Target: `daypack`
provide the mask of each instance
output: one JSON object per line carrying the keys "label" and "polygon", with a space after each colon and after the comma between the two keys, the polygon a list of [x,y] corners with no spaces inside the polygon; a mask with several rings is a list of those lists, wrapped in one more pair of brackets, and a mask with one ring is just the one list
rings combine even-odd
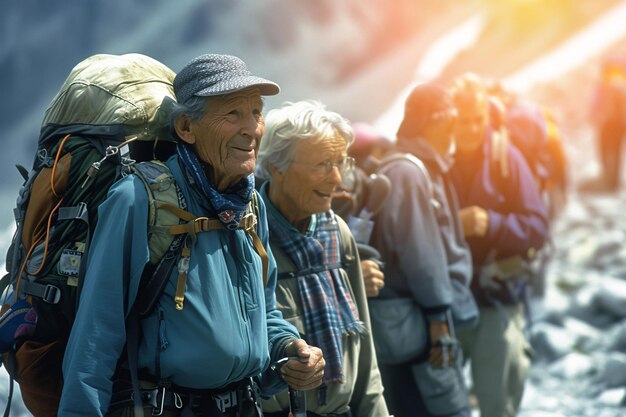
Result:
{"label": "daypack", "polygon": [[[19,193],[15,214],[17,229],[6,258],[7,273],[2,280],[4,314],[0,318],[0,350],[9,375],[18,382],[27,408],[36,416],[55,416],[62,387],[61,363],[78,304],[92,234],[98,219],[98,207],[104,200],[110,187],[122,177],[132,173],[142,179],[148,194],[150,263],[144,272],[139,295],[134,307],[139,318],[148,314],[161,293],[167,277],[184,250],[187,235],[222,228],[215,219],[199,218],[185,211],[185,204],[167,167],[153,159],[165,159],[173,152],[174,144],[167,131],[167,114],[174,97],[172,85],[175,73],[159,62],[140,54],[94,55],[81,62],[73,69],[47,110],[43,121],[35,159],[30,173],[21,168],[25,182]],[[255,202],[249,206],[243,227],[252,235],[255,248],[262,256],[263,248],[255,232],[257,207]],[[184,299],[184,280],[183,292],[175,294],[182,309]],[[266,272],[268,259],[263,258]],[[179,272],[179,280],[187,275]]]}
{"label": "daypack", "polygon": [[564,206],[567,183],[567,163],[560,130],[553,113],[547,108],[533,103],[520,102],[510,105],[506,114],[506,129],[510,141],[521,151],[533,173],[538,189],[542,197],[550,219],[554,219]]}
{"label": "daypack", "polygon": [[[567,181],[567,164],[559,129],[553,114],[549,109],[530,102],[512,102],[501,116],[502,124],[496,123],[492,138],[492,162],[499,189],[504,189],[509,173],[506,148],[512,143],[524,157],[534,177],[534,182],[546,208],[549,221],[553,221],[565,204]],[[483,277],[497,277],[504,282],[511,276],[526,276],[534,294],[542,295],[545,288],[545,270],[554,250],[554,244],[549,236],[547,243],[540,248],[536,248],[525,256],[516,256],[491,262],[482,271]],[[483,286],[494,285],[490,282],[484,282]],[[511,288],[509,292],[515,293],[519,290]]]}

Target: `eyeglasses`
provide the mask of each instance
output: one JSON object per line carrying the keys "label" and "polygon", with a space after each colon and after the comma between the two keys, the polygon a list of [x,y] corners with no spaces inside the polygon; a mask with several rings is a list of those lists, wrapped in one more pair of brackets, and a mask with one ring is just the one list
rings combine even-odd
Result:
{"label": "eyeglasses", "polygon": [[334,167],[337,167],[342,177],[354,171],[355,165],[355,159],[352,157],[346,157],[339,161],[335,161],[327,160],[314,165],[297,162],[291,162],[294,164],[303,165],[308,167],[311,171],[313,176],[320,177],[329,175],[332,171]]}

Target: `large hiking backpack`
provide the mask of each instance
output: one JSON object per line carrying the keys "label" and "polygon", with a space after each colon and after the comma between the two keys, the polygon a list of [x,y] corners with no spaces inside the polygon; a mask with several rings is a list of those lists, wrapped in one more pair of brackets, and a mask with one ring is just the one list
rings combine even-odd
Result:
{"label": "large hiking backpack", "polygon": [[538,189],[543,198],[546,208],[551,219],[555,218],[563,207],[567,183],[567,165],[560,132],[553,113],[548,109],[535,103],[523,102],[517,102],[509,106],[506,116],[506,128],[510,140],[521,152],[525,158],[535,177]]}
{"label": "large hiking backpack", "polygon": [[[134,389],[138,389],[136,373],[136,354],[139,341],[138,321],[150,313],[161,295],[174,265],[178,262],[178,288],[175,297],[178,309],[183,309],[186,269],[194,234],[225,228],[217,218],[199,217],[185,210],[186,204],[167,166],[160,161],[172,154],[176,145],[167,132],[168,105],[174,101],[173,86],[174,72],[159,62],[140,54],[121,55],[95,55],[78,64],[72,71],[45,114],[32,172],[20,169],[26,180],[20,191],[15,212],[17,229],[7,256],[7,274],[1,279],[0,292],[4,293],[3,313],[0,317],[0,352],[11,378],[9,407],[14,379],[19,382],[24,402],[34,416],[56,416],[62,388],[61,365],[65,348],[77,309],[92,234],[98,220],[98,207],[106,198],[109,188],[122,177],[132,173],[142,180],[148,194],[150,261],[144,270],[137,299],[130,310],[127,322],[127,352],[124,358],[130,371]],[[250,236],[255,249],[262,259],[265,285],[268,271],[268,257],[257,234],[258,201],[255,194],[240,225]],[[136,394],[136,406],[141,407],[140,394]]]}
{"label": "large hiking backpack", "polygon": [[[536,187],[541,197],[547,212],[549,221],[553,221],[563,208],[566,200],[567,174],[566,158],[559,129],[553,114],[550,110],[535,103],[524,101],[513,101],[508,108],[494,112],[492,107],[492,114],[502,112],[499,117],[500,123],[492,124],[494,131],[492,138],[492,154],[493,168],[499,189],[505,189],[509,174],[507,152],[506,147],[512,144],[519,150],[533,174]],[[535,248],[525,256],[520,255],[491,262],[484,268],[481,274],[487,282],[482,285],[492,286],[491,277],[497,277],[507,284],[510,276],[525,276],[534,295],[543,295],[545,288],[545,276],[547,265],[554,252],[554,245],[550,237],[541,248]],[[510,289],[511,294],[519,291]]]}
{"label": "large hiking backpack", "polygon": [[[94,55],[75,66],[48,108],[43,121],[35,159],[30,173],[21,168],[25,182],[19,193],[15,214],[17,229],[6,258],[7,274],[2,281],[2,290],[9,286],[3,297],[3,315],[0,321],[0,337],[4,363],[9,373],[20,385],[24,402],[34,415],[55,415],[61,388],[61,362],[76,310],[92,233],[97,222],[98,208],[113,183],[133,171],[135,161],[163,158],[174,148],[166,129],[168,104],[174,101],[173,86],[174,72],[158,61],[140,54],[122,55]],[[168,236],[155,251],[154,260],[163,255],[174,237]],[[178,216],[168,215],[160,209],[159,221],[178,223]],[[172,199],[162,195],[156,186],[150,194],[151,198]],[[167,181],[166,175],[155,181]]]}

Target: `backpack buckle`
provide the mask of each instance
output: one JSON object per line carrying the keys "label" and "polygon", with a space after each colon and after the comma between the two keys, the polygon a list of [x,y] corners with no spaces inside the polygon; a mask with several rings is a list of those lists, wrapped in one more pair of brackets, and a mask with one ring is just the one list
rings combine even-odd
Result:
{"label": "backpack buckle", "polygon": [[44,291],[42,298],[44,302],[52,304],[56,304],[60,301],[61,295],[61,290],[57,287],[49,284],[45,286]]}
{"label": "backpack buckle", "polygon": [[[165,386],[157,390],[155,397],[156,403],[157,404],[153,405],[152,416],[160,416],[163,414],[166,390]],[[160,398],[159,396],[160,393]]]}
{"label": "backpack buckle", "polygon": [[254,228],[256,224],[256,217],[254,213],[251,212],[244,215],[239,224],[239,226],[248,232]]}
{"label": "backpack buckle", "polygon": [[221,413],[225,413],[227,409],[235,406],[238,404],[237,397],[237,390],[231,390],[220,394],[216,394],[212,396],[215,402],[217,407]]}

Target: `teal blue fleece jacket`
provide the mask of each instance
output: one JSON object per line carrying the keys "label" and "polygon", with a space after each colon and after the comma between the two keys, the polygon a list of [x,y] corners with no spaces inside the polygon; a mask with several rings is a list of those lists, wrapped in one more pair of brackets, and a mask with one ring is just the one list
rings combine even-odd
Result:
{"label": "teal blue fleece jacket", "polygon": [[[258,233],[270,257],[268,284],[263,287],[261,258],[254,250],[250,237],[243,231],[217,230],[199,234],[192,247],[183,311],[176,311],[174,300],[178,275],[175,267],[155,311],[141,323],[143,337],[139,347],[139,368],[147,368],[152,375],[159,374],[179,386],[202,389],[219,388],[247,377],[264,375],[265,393],[269,395],[287,386],[278,376],[267,370],[271,362],[280,358],[287,343],[298,336],[297,330],[282,318],[280,311],[275,308],[276,265],[269,246],[266,213],[263,199],[259,198],[259,220]],[[63,364],[64,385],[59,412],[61,416],[103,416],[108,409],[112,387],[111,378],[125,346],[125,319],[136,297],[142,272],[149,259],[147,193],[140,179],[131,174],[110,188],[108,198],[99,208],[99,219],[89,253],[89,260],[79,307],[67,347]],[[167,163],[188,205],[188,210],[198,216],[207,216],[209,203],[196,190],[174,155]]]}

